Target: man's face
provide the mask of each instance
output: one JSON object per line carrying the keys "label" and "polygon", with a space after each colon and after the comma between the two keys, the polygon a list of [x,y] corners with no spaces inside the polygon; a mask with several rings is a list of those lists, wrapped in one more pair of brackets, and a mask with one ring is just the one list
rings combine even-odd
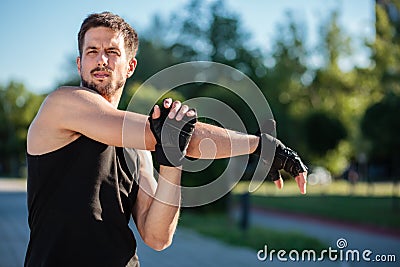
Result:
{"label": "man's face", "polygon": [[123,87],[127,79],[132,75],[136,65],[136,61],[134,58],[129,60],[125,50],[124,41],[123,36],[117,32],[105,27],[99,27],[95,28],[91,28],[86,32],[81,57],[77,57],[77,62],[78,70],[81,76],[82,84],[85,87],[95,90],[108,100],[117,91]]}

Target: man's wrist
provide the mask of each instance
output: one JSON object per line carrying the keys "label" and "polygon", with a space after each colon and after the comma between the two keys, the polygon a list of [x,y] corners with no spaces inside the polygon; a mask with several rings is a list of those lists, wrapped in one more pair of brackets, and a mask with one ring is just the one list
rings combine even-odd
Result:
{"label": "man's wrist", "polygon": [[175,169],[181,171],[182,171],[182,165],[178,166],[174,166],[162,165],[158,165],[160,166],[160,170],[163,169],[167,170],[171,170]]}
{"label": "man's wrist", "polygon": [[[258,136],[257,137],[256,135],[257,139],[256,147],[252,153],[252,154],[260,156],[268,154],[270,154],[272,150],[272,152],[275,152],[275,148],[277,143],[277,139],[269,134],[263,133]],[[274,153],[271,153],[272,157],[273,157]]]}
{"label": "man's wrist", "polygon": [[250,149],[249,154],[257,154],[257,152],[260,153],[261,145],[260,146],[261,141],[261,137],[259,136],[252,135],[249,137]]}
{"label": "man's wrist", "polygon": [[[181,166],[173,167],[175,166],[170,166],[160,165],[159,174],[159,182],[161,182],[163,181],[169,184],[174,185],[178,185],[178,187],[181,183],[181,177],[182,171]],[[161,177],[161,181],[160,179]]]}
{"label": "man's wrist", "polygon": [[162,144],[157,144],[156,147],[155,153],[155,157],[157,161],[160,165],[173,167],[177,166],[181,166],[183,161],[185,157],[185,153],[181,151],[180,151],[178,147],[167,147],[160,145]]}

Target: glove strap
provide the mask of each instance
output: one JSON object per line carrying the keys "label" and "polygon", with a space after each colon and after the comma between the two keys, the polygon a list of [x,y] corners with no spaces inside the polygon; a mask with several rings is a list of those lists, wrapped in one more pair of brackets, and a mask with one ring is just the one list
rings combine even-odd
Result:
{"label": "glove strap", "polygon": [[155,151],[155,157],[158,163],[165,166],[176,167],[181,166],[185,157],[185,153],[180,151],[178,147],[164,147],[160,144],[156,144]]}

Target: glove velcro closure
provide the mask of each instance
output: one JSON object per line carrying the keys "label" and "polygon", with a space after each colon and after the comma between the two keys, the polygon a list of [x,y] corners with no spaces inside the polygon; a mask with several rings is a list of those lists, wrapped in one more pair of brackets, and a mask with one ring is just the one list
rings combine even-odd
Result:
{"label": "glove velcro closure", "polygon": [[160,144],[156,144],[155,151],[155,157],[157,161],[160,165],[175,167],[181,166],[185,157],[185,151],[183,152],[177,147],[167,147],[163,146]]}

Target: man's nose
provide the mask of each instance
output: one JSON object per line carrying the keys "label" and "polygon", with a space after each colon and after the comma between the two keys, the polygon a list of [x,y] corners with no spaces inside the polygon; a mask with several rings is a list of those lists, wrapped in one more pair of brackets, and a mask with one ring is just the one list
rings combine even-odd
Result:
{"label": "man's nose", "polygon": [[108,58],[106,54],[104,53],[99,53],[98,60],[98,66],[107,66],[108,64]]}

